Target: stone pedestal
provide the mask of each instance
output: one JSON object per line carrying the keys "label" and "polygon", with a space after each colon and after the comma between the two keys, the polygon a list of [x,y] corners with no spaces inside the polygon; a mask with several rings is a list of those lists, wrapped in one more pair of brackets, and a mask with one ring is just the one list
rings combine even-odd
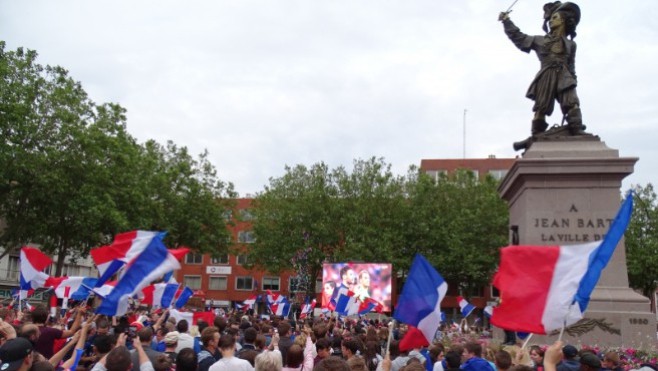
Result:
{"label": "stone pedestal", "polygon": [[[518,159],[502,182],[499,189],[501,195],[509,204],[511,236],[511,242],[523,245],[568,245],[584,243],[601,239],[606,232],[619,208],[621,197],[620,189],[622,180],[632,172],[637,158],[620,158],[618,151],[608,147],[599,140],[579,141],[565,140],[536,142]],[[629,288],[624,243],[622,239],[591,297],[591,301],[585,314],[585,319],[565,331],[564,340],[571,343],[579,342],[607,346],[638,346],[656,343],[656,316],[651,313],[649,300]],[[533,342],[550,343],[557,338],[557,334],[545,337],[533,337]]]}

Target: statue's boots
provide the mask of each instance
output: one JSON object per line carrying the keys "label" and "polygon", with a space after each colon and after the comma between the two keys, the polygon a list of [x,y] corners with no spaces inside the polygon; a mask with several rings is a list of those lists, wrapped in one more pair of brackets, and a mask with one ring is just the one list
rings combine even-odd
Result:
{"label": "statue's boots", "polygon": [[586,126],[582,122],[582,116],[580,108],[573,108],[569,110],[566,119],[568,127],[569,133],[572,135],[580,135],[585,133]]}
{"label": "statue's boots", "polygon": [[533,136],[545,132],[548,127],[548,125],[544,119],[535,119],[533,120],[532,121],[532,125],[531,132]]}

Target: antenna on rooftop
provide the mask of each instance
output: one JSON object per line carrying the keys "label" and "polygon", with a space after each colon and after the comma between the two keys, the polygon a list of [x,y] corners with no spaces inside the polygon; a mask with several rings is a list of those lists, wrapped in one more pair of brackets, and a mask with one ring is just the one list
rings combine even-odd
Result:
{"label": "antenna on rooftop", "polygon": [[466,156],[466,119],[467,109],[464,109],[463,114],[463,157],[465,160]]}

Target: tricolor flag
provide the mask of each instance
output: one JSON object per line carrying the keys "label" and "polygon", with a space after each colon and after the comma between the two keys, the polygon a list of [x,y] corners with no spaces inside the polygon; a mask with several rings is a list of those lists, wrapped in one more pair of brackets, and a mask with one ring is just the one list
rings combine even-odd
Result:
{"label": "tricolor flag", "polygon": [[137,257],[133,259],[129,267],[125,270],[124,274],[118,282],[112,291],[102,302],[96,312],[100,314],[110,315],[112,316],[125,314],[128,308],[128,299],[155,280],[161,277],[166,273],[172,270],[180,269],[180,263],[166,248],[159,237],[151,238],[150,242]]}
{"label": "tricolor flag", "polygon": [[588,305],[591,293],[599,279],[602,271],[608,263],[627,227],[631,217],[633,205],[633,196],[629,193],[603,240],[579,245],[563,246],[509,246],[501,250],[501,260],[498,271],[494,278],[494,284],[501,292],[499,305],[494,309],[491,321],[495,326],[508,330],[544,334],[573,324],[582,319]]}
{"label": "tricolor flag", "polygon": [[141,301],[143,304],[150,305],[156,308],[159,307],[165,308],[169,308],[174,298],[179,286],[178,284],[160,283],[149,285],[142,289],[142,293],[143,297]]}
{"label": "tricolor flag", "polygon": [[21,294],[20,299],[25,299],[27,295],[28,290],[44,287],[45,282],[48,277],[46,273],[42,272],[45,268],[52,264],[52,259],[47,255],[35,248],[31,247],[23,247],[20,252],[20,284]]}
{"label": "tricolor flag", "polygon": [[273,293],[269,290],[265,291],[267,292],[266,299],[268,304],[273,304],[285,301],[286,297],[278,293]]}
{"label": "tricolor flag", "polygon": [[484,309],[483,311],[485,315],[487,318],[491,318],[491,317],[493,313],[493,307],[491,305],[487,305]]}
{"label": "tricolor flag", "polygon": [[440,308],[441,302],[445,296],[448,288],[447,283],[428,261],[422,255],[417,254],[414,259],[406,281],[394,312],[394,318],[399,321],[415,327],[424,335],[425,339],[428,343],[432,342],[441,321],[441,313]]}
{"label": "tricolor flag", "polygon": [[187,320],[188,324],[193,325],[197,325],[199,320],[202,320],[209,324],[213,324],[215,317],[215,313],[211,311],[197,312],[188,312],[180,311],[176,309],[171,309],[169,312],[170,316],[178,322],[183,319]]}
{"label": "tricolor flag", "polygon": [[290,308],[290,304],[287,299],[270,305],[270,309],[274,315],[286,317],[289,315]]}
{"label": "tricolor flag", "polygon": [[336,299],[336,306],[335,311],[339,314],[343,316],[358,315],[361,303],[355,293],[351,291],[345,287],[341,287],[338,292]]}
{"label": "tricolor flag", "polygon": [[383,309],[383,305],[379,302],[371,298],[365,297],[367,298],[364,298],[360,305],[358,313],[359,315],[363,315],[370,312],[375,311],[379,313],[382,313]]}
{"label": "tricolor flag", "polygon": [[313,299],[313,300],[309,302],[308,298],[307,298],[305,303],[301,310],[300,316],[300,320],[305,318],[310,314],[311,314],[316,305],[316,299]]}
{"label": "tricolor flag", "polygon": [[181,309],[189,300],[193,295],[194,293],[192,289],[186,286],[182,291],[178,297],[175,303],[175,308],[177,309]]}
{"label": "tricolor flag", "polygon": [[236,303],[236,307],[241,310],[246,311],[253,308],[255,304],[258,299],[258,295],[254,295],[248,299],[244,300],[240,305],[240,303]]}
{"label": "tricolor flag", "polygon": [[158,237],[160,239],[164,238],[166,233],[162,232],[136,230],[136,231],[127,232],[116,235],[112,244],[107,246],[99,247],[91,250],[90,253],[96,265],[101,276],[105,276],[105,274],[108,269],[114,273],[122,266],[138,256],[144,251],[154,238]]}
{"label": "tricolor flag", "polygon": [[476,307],[471,304],[467,301],[467,300],[460,296],[457,297],[458,304],[460,308],[462,317],[466,318],[467,317],[472,313],[475,308]]}
{"label": "tricolor flag", "polygon": [[[50,277],[46,280],[45,287],[53,288],[57,297],[62,299],[65,298],[75,300],[86,300],[92,292],[91,290],[95,285],[98,279],[97,278],[83,277]],[[67,289],[69,292],[68,296],[66,293]]]}

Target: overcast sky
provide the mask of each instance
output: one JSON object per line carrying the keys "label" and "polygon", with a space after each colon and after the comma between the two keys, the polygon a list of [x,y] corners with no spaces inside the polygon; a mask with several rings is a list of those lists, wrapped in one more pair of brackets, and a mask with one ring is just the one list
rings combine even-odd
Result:
{"label": "overcast sky", "polygon": [[[0,0],[0,39],[6,41],[8,50],[23,47],[38,51],[40,64],[60,65],[68,69],[97,103],[116,102],[127,109],[128,131],[140,140],[154,139],[161,143],[171,140],[197,154],[207,149],[222,179],[233,182],[241,196],[261,191],[271,177],[282,176],[285,165],[310,164],[323,161],[332,166],[350,166],[354,158],[384,157],[400,175],[423,158],[461,158],[463,154],[463,121],[466,108],[466,157],[514,157],[512,143],[529,135],[532,102],[523,96],[540,65],[535,55],[518,51],[505,36],[497,17],[512,1],[487,0],[299,0],[98,1]],[[655,0],[610,1],[590,0],[578,2],[583,14],[576,36],[578,87],[585,125],[624,157],[640,157],[634,173],[623,185],[658,183],[658,80],[655,66],[658,60],[658,13]],[[541,34],[543,1],[519,0],[510,16],[526,34]],[[558,109],[548,121],[552,124],[562,120]]]}

